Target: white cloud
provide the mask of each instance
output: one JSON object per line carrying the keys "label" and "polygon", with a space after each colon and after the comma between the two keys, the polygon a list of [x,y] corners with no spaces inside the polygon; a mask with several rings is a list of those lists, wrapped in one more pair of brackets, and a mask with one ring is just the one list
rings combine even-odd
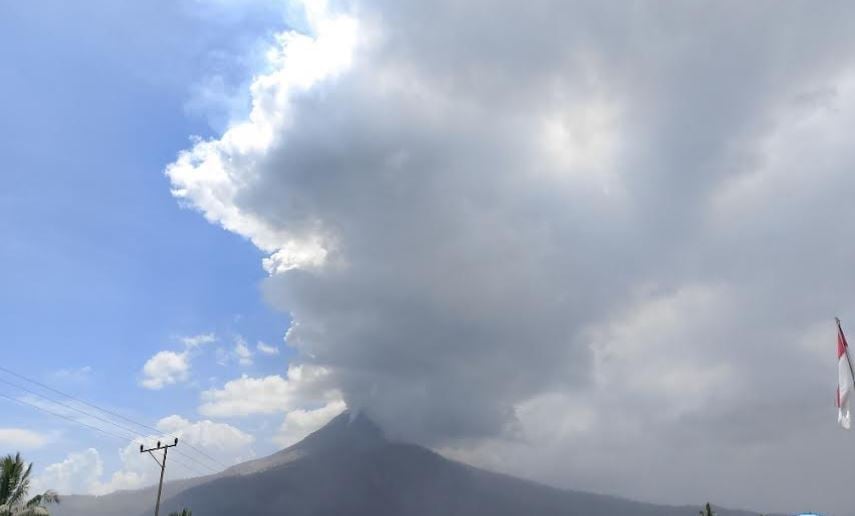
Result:
{"label": "white cloud", "polygon": [[186,381],[189,377],[190,366],[187,352],[160,351],[148,360],[143,367],[143,373],[144,377],[141,382],[142,387],[154,390],[158,390],[168,385]]}
{"label": "white cloud", "polygon": [[267,355],[278,355],[280,351],[278,347],[267,344],[259,340],[255,348],[261,353]]}
{"label": "white cloud", "polygon": [[355,18],[331,14],[322,2],[305,2],[306,14],[315,31],[314,37],[292,31],[278,35],[279,48],[269,51],[268,60],[276,72],[256,78],[251,89],[259,94],[253,98],[252,109],[247,121],[233,125],[219,141],[200,141],[189,151],[182,152],[177,160],[165,170],[172,182],[173,194],[178,198],[192,200],[193,204],[207,213],[210,219],[219,221],[225,228],[247,236],[260,248],[271,254],[265,261],[265,268],[271,271],[285,271],[300,267],[318,267],[325,261],[329,244],[323,236],[310,231],[295,232],[274,227],[262,218],[234,208],[235,195],[239,192],[231,178],[230,165],[219,158],[222,154],[220,147],[225,146],[236,152],[263,155],[273,142],[276,131],[288,122],[287,107],[292,96],[308,89],[313,85],[340,72],[349,66],[357,35]]}
{"label": "white cloud", "polygon": [[217,341],[216,335],[213,333],[206,333],[197,335],[181,337],[180,340],[186,347],[190,349],[198,347],[202,345],[207,344],[213,343]]}
{"label": "white cloud", "polygon": [[321,427],[346,409],[346,405],[342,399],[336,399],[317,409],[295,409],[287,413],[273,441],[282,447],[286,447],[294,444]]}
{"label": "white cloud", "polygon": [[60,381],[83,382],[89,380],[93,371],[92,367],[87,365],[74,369],[62,369],[58,370],[53,373],[54,378]]}
{"label": "white cloud", "polygon": [[245,366],[252,365],[253,361],[253,355],[246,342],[241,336],[236,338],[235,343],[234,353],[240,365]]}
{"label": "white cloud", "polygon": [[272,375],[261,378],[254,378],[244,375],[240,378],[227,382],[222,389],[213,389],[202,392],[201,397],[202,402],[198,411],[205,416],[224,417],[233,417],[260,414],[271,414],[283,412],[302,407],[305,403],[315,399],[324,399],[334,396],[324,384],[329,372],[325,369],[304,365],[290,366],[286,377]]}
{"label": "white cloud", "polygon": [[181,440],[211,451],[215,454],[224,454],[230,457],[232,463],[250,457],[246,456],[234,455],[238,452],[244,452],[254,441],[254,437],[228,424],[214,422],[210,420],[191,421],[178,415],[171,415],[158,421],[155,427],[167,434],[177,437]]}
{"label": "white cloud", "polygon": [[28,450],[38,448],[44,446],[50,439],[45,435],[31,430],[18,428],[0,428],[0,449],[11,450]]}
{"label": "white cloud", "polygon": [[216,363],[222,366],[226,366],[232,363],[236,363],[244,367],[250,366],[254,363],[253,359],[254,355],[245,338],[239,335],[234,338],[234,345],[230,350],[221,346],[215,349],[215,359]]}
{"label": "white cloud", "polygon": [[232,380],[226,383],[223,389],[215,389],[204,391],[201,396],[204,403],[198,408],[200,413],[207,416],[227,417],[234,416],[244,416],[254,414],[270,414],[286,410],[293,400],[293,389],[287,379],[278,375],[274,375],[261,378],[253,378],[243,375],[240,379]]}
{"label": "white cloud", "polygon": [[[65,460],[48,466],[34,479],[34,491],[54,489],[63,494],[104,494],[120,489],[134,489],[153,484],[157,481],[159,471],[148,456],[139,452],[140,443],[149,447],[158,441],[171,441],[174,436],[179,438],[180,453],[170,453],[170,466],[167,470],[169,479],[183,478],[208,474],[221,470],[225,467],[255,458],[255,454],[252,448],[254,437],[233,426],[208,420],[191,421],[178,415],[171,415],[158,421],[155,426],[164,433],[136,439],[118,451],[121,465],[118,469],[105,475],[103,462],[98,451],[91,448],[82,452],[70,453]],[[192,449],[187,444],[203,450],[209,455],[217,459],[216,463]]]}
{"label": "white cloud", "polygon": [[34,477],[32,488],[33,493],[42,492],[51,489],[63,494],[89,494],[102,492],[103,487],[100,481],[103,471],[103,463],[97,450],[92,448],[79,452],[70,453],[63,461],[49,465],[39,474]]}
{"label": "white cloud", "polygon": [[157,391],[165,386],[187,381],[190,376],[191,358],[199,353],[197,349],[205,345],[216,342],[218,337],[213,333],[201,334],[181,337],[177,339],[183,344],[185,349],[181,352],[168,350],[160,351],[146,361],[143,367],[143,378],[140,383],[143,387]]}
{"label": "white cloud", "polygon": [[[101,492],[108,492],[118,489],[132,489],[156,482],[158,470],[152,467],[151,458],[139,453],[139,444],[150,446],[159,440],[164,442],[171,441],[173,437],[179,437],[179,448],[184,443],[206,451],[208,455],[216,457],[218,464],[188,447],[181,448],[182,452],[174,456],[173,463],[172,478],[180,478],[210,474],[221,470],[224,466],[228,466],[254,458],[255,454],[251,447],[254,442],[254,437],[231,425],[207,420],[191,421],[178,415],[173,415],[160,419],[155,426],[164,433],[140,438],[119,451],[122,467],[111,475],[101,488]],[[184,454],[192,456],[194,460],[188,459]]]}
{"label": "white cloud", "polygon": [[221,366],[226,366],[229,364],[231,357],[229,351],[222,347],[218,347],[215,351],[215,359],[217,364]]}

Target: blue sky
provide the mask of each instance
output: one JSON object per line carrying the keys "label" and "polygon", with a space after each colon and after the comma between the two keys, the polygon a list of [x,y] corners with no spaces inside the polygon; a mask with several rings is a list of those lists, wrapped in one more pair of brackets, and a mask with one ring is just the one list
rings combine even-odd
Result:
{"label": "blue sky", "polygon": [[[174,413],[194,418],[200,390],[241,374],[260,375],[285,371],[288,352],[267,358],[254,350],[258,340],[280,348],[289,317],[264,305],[258,286],[265,274],[260,265],[261,254],[243,238],[224,231],[175,201],[162,170],[195,135],[211,137],[247,105],[245,85],[255,71],[257,51],[285,24],[284,15],[267,2],[245,2],[236,10],[224,3],[165,0],[138,2],[48,0],[0,3],[0,119],[0,153],[3,157],[3,187],[0,194],[0,326],[3,330],[3,365],[20,373],[149,423]],[[48,443],[24,453],[40,466],[62,460],[68,452],[93,447],[100,449],[107,471],[117,463],[116,444],[96,434],[5,401],[0,426],[33,429],[52,436]],[[143,363],[160,350],[182,350],[181,337],[213,333],[217,339],[193,359],[189,381],[157,391],[140,387]],[[216,348],[231,350],[239,335],[257,355],[251,366],[217,364]],[[261,452],[274,445],[261,439],[256,446]],[[2,385],[0,393],[17,396],[14,388]]]}

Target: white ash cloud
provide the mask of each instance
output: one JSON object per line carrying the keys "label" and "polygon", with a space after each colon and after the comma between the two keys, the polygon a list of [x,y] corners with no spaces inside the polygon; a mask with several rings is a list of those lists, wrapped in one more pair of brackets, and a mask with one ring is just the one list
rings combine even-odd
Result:
{"label": "white ash cloud", "polygon": [[[308,4],[311,35],[285,33],[271,52],[270,71],[253,80],[253,113],[218,139],[198,142],[166,170],[177,198],[267,252],[265,296],[295,318],[287,339],[303,362],[323,368],[348,405],[366,411],[393,433],[446,446],[503,436],[547,442],[523,474],[558,483],[574,478],[579,486],[609,492],[653,470],[631,495],[677,502],[700,493],[668,487],[705,458],[726,457],[744,466],[749,456],[806,459],[790,445],[821,432],[830,413],[833,370],[812,339],[831,342],[826,326],[833,314],[855,315],[851,269],[855,149],[846,138],[855,114],[855,34],[848,27],[852,7],[835,4],[740,2],[611,5],[600,2],[366,2],[341,2],[332,10],[315,1]],[[710,468],[709,491],[735,503],[762,505],[818,499],[845,475],[821,462],[835,438],[817,440],[809,459],[827,478],[774,499],[740,489],[728,468]],[[624,465],[617,470],[593,459],[620,450]],[[762,466],[739,469],[746,486],[765,476]],[[674,443],[703,442],[693,453],[673,457]],[[579,454],[578,466],[555,459],[557,448]],[[536,422],[564,421],[546,437],[535,431]],[[470,459],[483,462],[513,448],[509,445]]]}

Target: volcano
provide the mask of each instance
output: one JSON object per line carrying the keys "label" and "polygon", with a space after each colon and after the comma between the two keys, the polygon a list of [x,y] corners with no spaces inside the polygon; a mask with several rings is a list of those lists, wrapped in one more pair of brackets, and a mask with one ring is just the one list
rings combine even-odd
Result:
{"label": "volcano", "polygon": [[[544,516],[560,515],[589,516],[682,516],[698,514],[698,508],[654,505],[609,496],[559,489],[480,469],[450,460],[424,447],[388,440],[379,427],[366,416],[345,412],[297,444],[269,456],[236,465],[216,475],[167,483],[164,487],[163,515],[189,506],[195,516],[255,515],[260,516]],[[69,496],[51,511],[57,516],[111,516],[118,515],[147,516],[153,512],[154,487],[135,491],[124,491],[102,496]],[[717,508],[718,516],[750,516],[756,513]]]}

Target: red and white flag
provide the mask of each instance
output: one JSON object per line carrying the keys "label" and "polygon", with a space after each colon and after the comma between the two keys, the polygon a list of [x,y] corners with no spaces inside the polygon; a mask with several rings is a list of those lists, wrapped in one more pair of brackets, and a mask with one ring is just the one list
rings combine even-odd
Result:
{"label": "red and white flag", "polygon": [[837,352],[838,358],[838,382],[837,395],[838,421],[841,426],[847,430],[851,428],[851,421],[849,405],[849,398],[852,393],[854,380],[853,373],[848,350],[848,345],[838,318],[837,322],[838,326]]}

